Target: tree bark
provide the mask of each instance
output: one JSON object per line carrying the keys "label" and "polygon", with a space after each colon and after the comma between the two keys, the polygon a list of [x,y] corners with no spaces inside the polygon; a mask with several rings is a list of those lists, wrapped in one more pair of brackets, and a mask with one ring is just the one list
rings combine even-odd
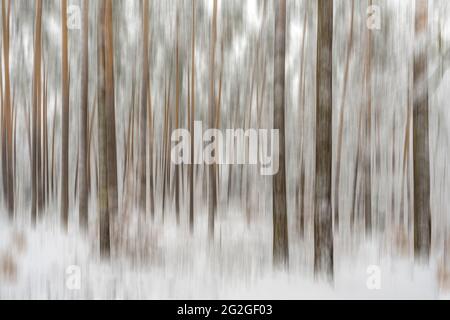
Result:
{"label": "tree bark", "polygon": [[148,0],[143,0],[142,30],[143,41],[142,54],[142,73],[141,104],[140,127],[140,147],[139,170],[139,179],[140,183],[139,194],[139,208],[142,214],[145,214],[146,210],[146,151],[147,117],[147,96],[149,72],[148,59]]}
{"label": "tree bark", "polygon": [[332,283],[333,279],[333,244],[331,198],[332,148],[332,44],[333,22],[333,1],[325,0],[318,0],[318,23],[317,46],[317,76],[316,97],[317,101],[316,124],[316,171],[315,194],[314,239],[314,270],[316,277],[323,277]]}
{"label": "tree bark", "polygon": [[[215,49],[216,45],[217,23],[217,0],[213,0],[213,11],[211,35],[210,45],[211,45],[210,51],[210,55],[209,94],[209,125],[211,129],[215,127],[215,89],[214,85],[215,81]],[[210,239],[214,238],[214,228],[216,211],[217,205],[216,182],[216,176],[215,167],[213,163],[208,166],[209,183],[208,202],[208,232]],[[212,143],[216,144],[216,141],[212,142]]]}
{"label": "tree bark", "polygon": [[105,101],[106,89],[105,64],[106,56],[105,43],[106,33],[105,12],[106,0],[100,0],[99,13],[99,25],[97,41],[98,43],[98,154],[98,187],[99,191],[98,202],[100,221],[100,254],[103,259],[108,259],[110,256],[110,215],[108,201],[108,174],[107,133],[107,118],[106,114],[108,111]]}
{"label": "tree bark", "polygon": [[9,32],[10,14],[11,6],[10,1],[2,0],[3,41],[4,83],[3,110],[3,155],[4,153],[3,162],[3,172],[6,188],[6,201],[9,218],[12,220],[14,216],[14,196],[13,161],[13,132],[12,127],[13,123],[11,103],[10,77],[9,66]]}
{"label": "tree bark", "polygon": [[431,243],[431,223],[430,200],[430,176],[428,118],[428,91],[427,68],[427,46],[426,41],[427,37],[428,11],[428,0],[416,0],[415,5],[415,45],[413,75],[414,96],[413,103],[413,158],[414,162],[413,169],[414,193],[414,254],[416,261],[421,261],[428,262],[429,258]]}
{"label": "tree bark", "polygon": [[114,69],[114,56],[113,33],[113,22],[112,18],[113,4],[112,0],[106,0],[105,7],[105,80],[105,101],[106,115],[107,137],[107,148],[108,172],[107,176],[108,186],[108,199],[109,213],[114,219],[117,215],[118,209],[118,195],[117,172],[117,161],[116,138],[115,109]]}
{"label": "tree bark", "polygon": [[62,0],[61,5],[61,18],[62,40],[62,143],[61,166],[61,216],[63,227],[67,232],[68,226],[68,204],[69,200],[68,189],[68,153],[69,145],[68,147],[69,139],[69,98],[68,57],[67,23],[67,0]]}
{"label": "tree bark", "polygon": [[195,110],[195,0],[192,0],[192,34],[191,71],[191,92],[190,96],[191,100],[190,107],[190,118],[191,146],[190,155],[191,161],[189,173],[189,183],[190,185],[189,190],[190,196],[189,219],[189,223],[190,233],[192,234],[194,230],[194,165],[194,147],[195,139],[194,132]]}
{"label": "tree bark", "polygon": [[279,131],[279,170],[273,177],[273,263],[276,268],[287,268],[289,260],[287,219],[287,212],[285,158],[285,54],[286,32],[286,0],[280,0],[276,2],[275,23],[275,45],[274,68],[274,129]]}
{"label": "tree bark", "polygon": [[83,14],[82,29],[82,55],[81,78],[81,97],[80,120],[80,147],[79,151],[80,155],[79,162],[79,212],[80,226],[84,231],[88,231],[88,166],[89,164],[87,155],[88,155],[88,87],[89,55],[88,57],[89,50],[88,46],[89,38],[89,0],[83,0],[83,6],[82,10]]}

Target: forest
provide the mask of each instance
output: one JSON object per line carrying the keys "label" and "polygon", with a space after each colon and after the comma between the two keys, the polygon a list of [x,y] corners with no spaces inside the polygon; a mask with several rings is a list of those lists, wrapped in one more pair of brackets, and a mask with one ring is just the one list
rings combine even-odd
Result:
{"label": "forest", "polygon": [[445,0],[99,0],[0,0],[0,167],[0,299],[404,299],[450,299],[450,146],[450,114],[447,97],[450,87],[450,4]]}

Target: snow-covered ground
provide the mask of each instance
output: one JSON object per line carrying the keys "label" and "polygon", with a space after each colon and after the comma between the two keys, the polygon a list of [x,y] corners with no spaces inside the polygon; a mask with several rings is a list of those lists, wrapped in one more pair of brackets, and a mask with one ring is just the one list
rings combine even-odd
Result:
{"label": "snow-covered ground", "polygon": [[[206,225],[201,221],[196,225],[198,232],[192,237],[183,226],[174,228],[171,220],[165,228],[150,227],[145,234],[150,234],[141,250],[120,256],[113,254],[110,263],[100,262],[95,235],[85,239],[72,229],[66,236],[55,224],[40,223],[35,229],[14,227],[2,219],[0,226],[0,268],[5,268],[5,258],[14,271],[8,276],[0,273],[0,299],[248,299],[431,299],[450,298],[439,290],[435,266],[417,267],[406,258],[396,260],[380,255],[380,247],[371,242],[363,244],[349,256],[343,255],[336,257],[334,286],[313,280],[311,266],[303,266],[301,261],[308,261],[306,248],[291,246],[290,251],[291,261],[288,273],[273,272],[271,265],[271,246],[272,236],[269,223],[254,229],[235,219],[228,222],[221,222],[213,245],[206,238]],[[340,250],[337,244],[336,253]]]}

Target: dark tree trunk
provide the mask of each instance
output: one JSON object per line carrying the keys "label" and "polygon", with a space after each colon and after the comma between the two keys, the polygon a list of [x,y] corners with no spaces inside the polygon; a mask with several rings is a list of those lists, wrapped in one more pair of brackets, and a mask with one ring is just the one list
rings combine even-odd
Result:
{"label": "dark tree trunk", "polygon": [[89,61],[88,51],[89,21],[89,0],[83,0],[82,41],[82,56],[81,79],[81,93],[80,128],[80,147],[79,151],[80,155],[79,162],[79,212],[80,226],[84,231],[88,230],[88,164],[89,166],[88,157],[88,136],[87,138],[88,130],[88,79],[89,81],[88,73],[89,69],[88,65]]}
{"label": "dark tree trunk", "polygon": [[416,0],[415,5],[415,45],[413,75],[414,96],[413,103],[413,159],[414,163],[413,167],[414,195],[414,255],[416,260],[424,261],[428,262],[431,244],[431,223],[430,200],[430,173],[428,119],[428,91],[427,68],[427,51],[428,47],[425,40],[427,39],[428,9],[428,0]]}
{"label": "dark tree trunk", "polygon": [[106,34],[105,11],[105,2],[108,0],[100,0],[99,13],[99,25],[97,41],[98,43],[98,154],[98,187],[99,193],[98,198],[98,202],[100,222],[100,254],[103,259],[109,259],[110,255],[110,215],[108,201],[108,174],[107,133],[107,118],[106,114],[108,111],[105,101],[106,89],[105,65],[106,61],[105,57],[106,53],[105,42]]}
{"label": "dark tree trunk", "polygon": [[273,177],[273,263],[276,268],[287,268],[289,260],[287,219],[286,179],[285,158],[285,54],[286,32],[286,0],[280,0],[276,2],[275,23],[275,46],[274,69],[274,129],[279,131],[279,170]]}
{"label": "dark tree trunk", "polygon": [[328,281],[333,281],[333,241],[331,197],[332,145],[332,44],[333,22],[333,1],[325,0],[318,0],[318,23],[317,46],[317,89],[316,97],[317,101],[316,126],[316,171],[315,194],[314,239],[314,270],[316,277],[325,277]]}

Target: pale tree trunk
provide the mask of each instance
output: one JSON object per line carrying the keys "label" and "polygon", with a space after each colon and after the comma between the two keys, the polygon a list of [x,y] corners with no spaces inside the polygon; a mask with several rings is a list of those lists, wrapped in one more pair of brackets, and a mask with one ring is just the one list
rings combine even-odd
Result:
{"label": "pale tree trunk", "polygon": [[88,81],[89,79],[88,74],[89,66],[88,68],[89,59],[88,55],[89,17],[89,0],[83,0],[83,6],[82,10],[83,14],[82,24],[82,55],[81,78],[81,97],[80,120],[80,147],[79,152],[80,156],[79,163],[79,212],[80,226],[85,232],[88,228],[88,164],[89,166],[88,157],[88,139],[87,135],[88,131]]}
{"label": "pale tree trunk", "polygon": [[414,56],[413,79],[414,94],[413,105],[413,158],[414,204],[414,255],[416,260],[428,262],[431,244],[431,223],[430,200],[430,173],[428,121],[428,91],[427,68],[427,44],[428,4],[428,0],[416,0],[415,5],[415,45]]}
{"label": "pale tree trunk", "polygon": [[286,179],[285,164],[285,54],[286,32],[286,0],[280,0],[276,2],[275,21],[275,46],[274,69],[274,129],[279,131],[279,170],[273,177],[273,263],[275,267],[282,268],[287,268],[289,260],[287,219]]}
{"label": "pale tree trunk", "polygon": [[100,254],[103,259],[108,259],[110,256],[110,217],[108,201],[108,173],[107,134],[107,118],[106,113],[108,112],[105,100],[106,91],[105,88],[105,57],[106,53],[105,46],[105,35],[106,31],[105,14],[105,4],[106,0],[100,0],[99,11],[99,25],[97,41],[98,43],[98,125],[98,170],[99,174],[98,181],[98,202],[100,222]]}
{"label": "pale tree trunk", "polygon": [[308,8],[306,8],[305,11],[303,25],[301,52],[301,66],[299,75],[300,79],[299,84],[299,111],[300,135],[299,162],[300,172],[296,186],[295,199],[297,213],[298,215],[297,224],[296,224],[300,238],[304,238],[305,224],[305,214],[304,210],[305,200],[305,138],[305,131],[304,129],[306,108],[305,99],[305,64],[306,42],[306,36]]}
{"label": "pale tree trunk", "polygon": [[[179,127],[179,120],[180,114],[179,116],[180,104],[180,89],[181,91],[180,85],[183,79],[180,77],[179,46],[179,16],[177,11],[176,26],[176,80],[175,78],[176,84],[176,98],[175,105],[176,103],[175,120],[175,129],[177,130]],[[179,165],[175,164],[174,167],[174,175],[175,197],[175,202],[176,220],[178,226],[180,223],[180,196],[179,192],[180,188],[179,183]]]}
{"label": "pale tree trunk", "polygon": [[4,156],[3,161],[3,175],[5,175],[6,187],[6,201],[9,218],[12,220],[14,216],[14,201],[13,166],[13,134],[12,125],[13,123],[10,92],[9,54],[9,27],[11,6],[10,1],[3,0],[2,3],[3,39],[4,85],[3,108],[3,150]]}
{"label": "pale tree trunk", "polygon": [[343,89],[340,108],[339,112],[338,133],[337,151],[336,162],[336,167],[334,191],[334,230],[339,231],[339,214],[340,182],[341,161],[342,155],[343,134],[344,124],[344,117],[345,113],[347,88],[348,82],[348,78],[350,62],[350,58],[353,46],[353,34],[354,8],[355,2],[352,0],[351,10],[350,29],[349,40],[347,50],[344,72],[343,85]]}
{"label": "pale tree trunk", "polygon": [[[216,44],[217,22],[217,0],[213,0],[213,16],[212,21],[210,59],[210,80],[209,97],[209,125],[211,129],[214,128],[215,122],[215,90],[214,86],[215,80],[215,50]],[[209,237],[212,238],[214,237],[214,228],[217,205],[216,182],[216,175],[214,163],[208,166],[209,182],[209,186],[208,199],[209,197],[208,206],[208,229]],[[216,140],[212,143],[216,144]],[[214,152],[217,152],[216,148]]]}
{"label": "pale tree trunk", "polygon": [[195,0],[192,0],[192,34],[191,71],[191,94],[190,111],[190,122],[191,142],[191,147],[190,154],[191,162],[189,170],[189,185],[190,183],[189,192],[190,196],[189,219],[189,226],[191,234],[193,233],[194,229],[194,166],[194,144],[195,140],[194,133],[195,109]]}
{"label": "pale tree trunk", "polygon": [[[371,145],[372,140],[371,137],[372,132],[371,127],[372,119],[371,121],[372,107],[372,87],[371,83],[372,71],[372,37],[371,30],[367,28],[366,30],[367,34],[366,56],[365,75],[365,90],[367,107],[366,110],[366,120],[365,135],[366,139],[365,143],[364,162],[364,179],[365,183],[364,190],[364,209],[365,233],[367,237],[371,236],[372,230],[372,177],[371,170],[372,166],[371,155],[372,150]],[[373,1],[369,0],[369,5],[370,7]]]}
{"label": "pale tree trunk", "polygon": [[32,115],[32,167],[31,171],[32,193],[31,216],[32,225],[36,223],[37,213],[37,190],[38,186],[37,175],[37,159],[38,137],[37,127],[38,107],[38,99],[39,95],[38,93],[40,84],[41,66],[41,30],[42,8],[42,0],[36,1],[35,24],[34,63],[33,80]]}
{"label": "pale tree trunk", "polygon": [[146,151],[147,117],[147,103],[149,70],[148,61],[148,0],[143,0],[142,29],[143,43],[142,54],[142,73],[141,104],[140,127],[140,143],[139,174],[140,187],[139,190],[139,203],[138,207],[143,215],[146,211]]}
{"label": "pale tree trunk", "polygon": [[333,1],[325,0],[318,0],[318,7],[317,59],[317,88],[316,97],[317,101],[316,124],[316,171],[315,194],[314,237],[314,270],[316,277],[324,277],[329,281],[333,281],[333,234],[332,225],[331,192],[332,154],[332,43],[333,21]]}
{"label": "pale tree trunk", "polygon": [[114,52],[113,39],[113,25],[112,14],[113,4],[112,0],[106,0],[105,9],[105,82],[106,91],[105,95],[106,115],[107,137],[107,150],[108,172],[107,176],[108,186],[108,204],[111,217],[115,218],[118,210],[118,196],[117,173],[117,162],[116,139],[115,110],[114,72],[114,61],[113,56]]}
{"label": "pale tree trunk", "polygon": [[68,148],[69,138],[69,89],[68,66],[68,52],[67,29],[67,0],[62,0],[61,5],[61,17],[62,39],[62,143],[61,166],[61,216],[63,227],[67,232],[68,226],[68,204],[69,200],[68,189]]}

